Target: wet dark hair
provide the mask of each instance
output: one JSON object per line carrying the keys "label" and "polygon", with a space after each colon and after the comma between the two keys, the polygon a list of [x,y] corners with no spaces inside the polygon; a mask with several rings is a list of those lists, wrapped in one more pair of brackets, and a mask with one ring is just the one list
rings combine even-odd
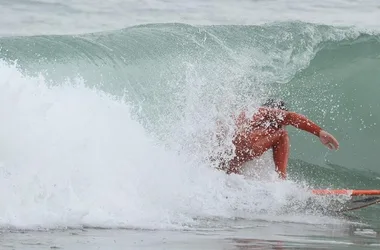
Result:
{"label": "wet dark hair", "polygon": [[265,103],[261,106],[269,107],[270,108],[274,108],[283,110],[288,111],[288,109],[285,102],[282,100],[276,100],[272,98],[268,99],[267,99]]}

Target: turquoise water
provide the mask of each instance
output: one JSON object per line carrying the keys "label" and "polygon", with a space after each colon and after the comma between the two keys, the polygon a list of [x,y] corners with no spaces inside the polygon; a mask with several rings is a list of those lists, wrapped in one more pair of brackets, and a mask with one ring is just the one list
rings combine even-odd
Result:
{"label": "turquoise water", "polygon": [[[138,26],[116,31],[75,36],[49,36],[2,38],[0,42],[2,58],[9,62],[17,61],[21,69],[31,75],[41,73],[55,84],[62,82],[65,78],[79,76],[84,78],[86,86],[94,86],[108,93],[125,98],[139,113],[147,126],[153,126],[152,132],[166,136],[179,126],[178,119],[184,118],[181,125],[193,125],[197,117],[187,118],[183,116],[226,116],[237,111],[236,107],[248,105],[255,107],[267,97],[276,96],[285,99],[293,110],[305,114],[337,137],[343,148],[336,153],[327,153],[324,147],[309,141],[315,139],[303,133],[292,137],[292,157],[323,166],[326,161],[352,169],[373,171],[378,173],[376,151],[380,139],[377,132],[379,121],[379,109],[377,85],[380,50],[379,35],[363,33],[352,28],[339,28],[295,22],[257,26],[192,26],[180,24],[166,24]],[[188,110],[191,105],[194,110]]]}
{"label": "turquoise water", "polygon": [[[325,212],[331,207],[328,199],[312,197],[308,189],[313,188],[336,188],[379,189],[380,173],[377,162],[377,151],[380,141],[378,130],[380,122],[379,95],[380,37],[378,32],[363,27],[373,27],[357,12],[352,13],[352,20],[362,20],[361,25],[349,26],[350,20],[341,14],[341,21],[324,24],[311,23],[307,20],[275,20],[265,23],[254,22],[247,24],[235,14],[230,20],[216,21],[220,17],[205,18],[203,22],[186,12],[192,19],[187,22],[169,11],[178,22],[150,22],[140,21],[141,25],[115,25],[103,19],[104,25],[113,29],[103,29],[95,22],[82,21],[70,35],[57,22],[35,23],[40,32],[14,32],[20,34],[0,37],[0,160],[0,186],[4,194],[0,199],[0,225],[10,243],[4,242],[5,247],[15,247],[22,243],[25,249],[32,249],[35,244],[73,249],[101,244],[106,248],[147,246],[135,240],[142,237],[156,249],[165,246],[184,249],[206,244],[211,249],[223,247],[227,249],[263,247],[303,248],[378,247],[379,207],[374,206],[344,215]],[[291,155],[288,181],[282,182],[275,179],[270,152],[247,166],[247,173],[255,176],[228,176],[215,169],[215,163],[208,160],[210,155],[231,150],[231,133],[221,146],[216,143],[215,122],[222,119],[228,127],[232,122],[230,115],[245,107],[252,113],[267,97],[282,97],[292,110],[306,115],[335,136],[340,141],[340,151],[331,152],[321,145],[316,137],[290,127]],[[212,7],[225,8],[220,3],[202,7],[194,3],[200,14]],[[172,239],[191,235],[190,244]],[[121,245],[113,245],[107,241],[110,233]],[[68,20],[69,13],[62,4],[62,20]],[[85,243],[73,244],[71,233]],[[78,228],[87,228],[89,232],[76,234]],[[94,33],[80,32],[87,29],[102,30]],[[26,236],[22,238],[21,230],[28,230]],[[316,10],[326,8],[309,5]],[[56,32],[46,27],[57,27]],[[188,8],[178,4],[177,9]],[[339,197],[343,203],[348,197]],[[90,7],[88,15],[94,14]],[[292,13],[290,8],[283,13]],[[23,25],[21,21],[12,25]]]}

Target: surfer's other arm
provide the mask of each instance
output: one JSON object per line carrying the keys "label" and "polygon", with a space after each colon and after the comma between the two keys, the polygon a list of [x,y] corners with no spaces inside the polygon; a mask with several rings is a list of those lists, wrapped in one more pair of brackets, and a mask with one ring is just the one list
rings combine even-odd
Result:
{"label": "surfer's other arm", "polygon": [[339,144],[337,140],[330,134],[322,129],[315,123],[304,116],[300,114],[294,112],[282,111],[286,114],[284,114],[285,119],[284,117],[283,125],[291,125],[299,129],[306,131],[319,137],[321,143],[328,147],[330,149],[335,149],[335,150],[339,148]]}

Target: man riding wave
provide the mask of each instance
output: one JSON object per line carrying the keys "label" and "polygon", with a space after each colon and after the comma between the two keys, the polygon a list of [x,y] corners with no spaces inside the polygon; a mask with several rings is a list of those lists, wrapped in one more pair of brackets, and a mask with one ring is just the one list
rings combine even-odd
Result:
{"label": "man riding wave", "polygon": [[323,144],[332,150],[336,150],[340,147],[338,141],[330,134],[324,130],[315,123],[304,116],[297,113],[288,111],[284,102],[270,99],[264,103],[252,117],[247,117],[244,111],[236,118],[236,130],[232,141],[235,147],[235,157],[228,162],[226,170],[227,174],[236,173],[240,173],[240,167],[245,163],[259,157],[268,150],[272,149],[276,171],[282,179],[286,179],[287,175],[287,168],[289,153],[289,136],[284,126],[290,125],[302,130],[306,131],[318,137]]}

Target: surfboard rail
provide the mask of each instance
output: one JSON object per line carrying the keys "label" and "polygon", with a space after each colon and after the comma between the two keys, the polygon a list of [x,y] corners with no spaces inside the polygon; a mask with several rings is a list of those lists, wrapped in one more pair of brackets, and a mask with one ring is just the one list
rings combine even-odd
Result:
{"label": "surfboard rail", "polygon": [[346,189],[313,189],[312,192],[313,194],[320,195],[348,195],[352,196],[371,195],[380,195],[380,190],[364,190]]}

